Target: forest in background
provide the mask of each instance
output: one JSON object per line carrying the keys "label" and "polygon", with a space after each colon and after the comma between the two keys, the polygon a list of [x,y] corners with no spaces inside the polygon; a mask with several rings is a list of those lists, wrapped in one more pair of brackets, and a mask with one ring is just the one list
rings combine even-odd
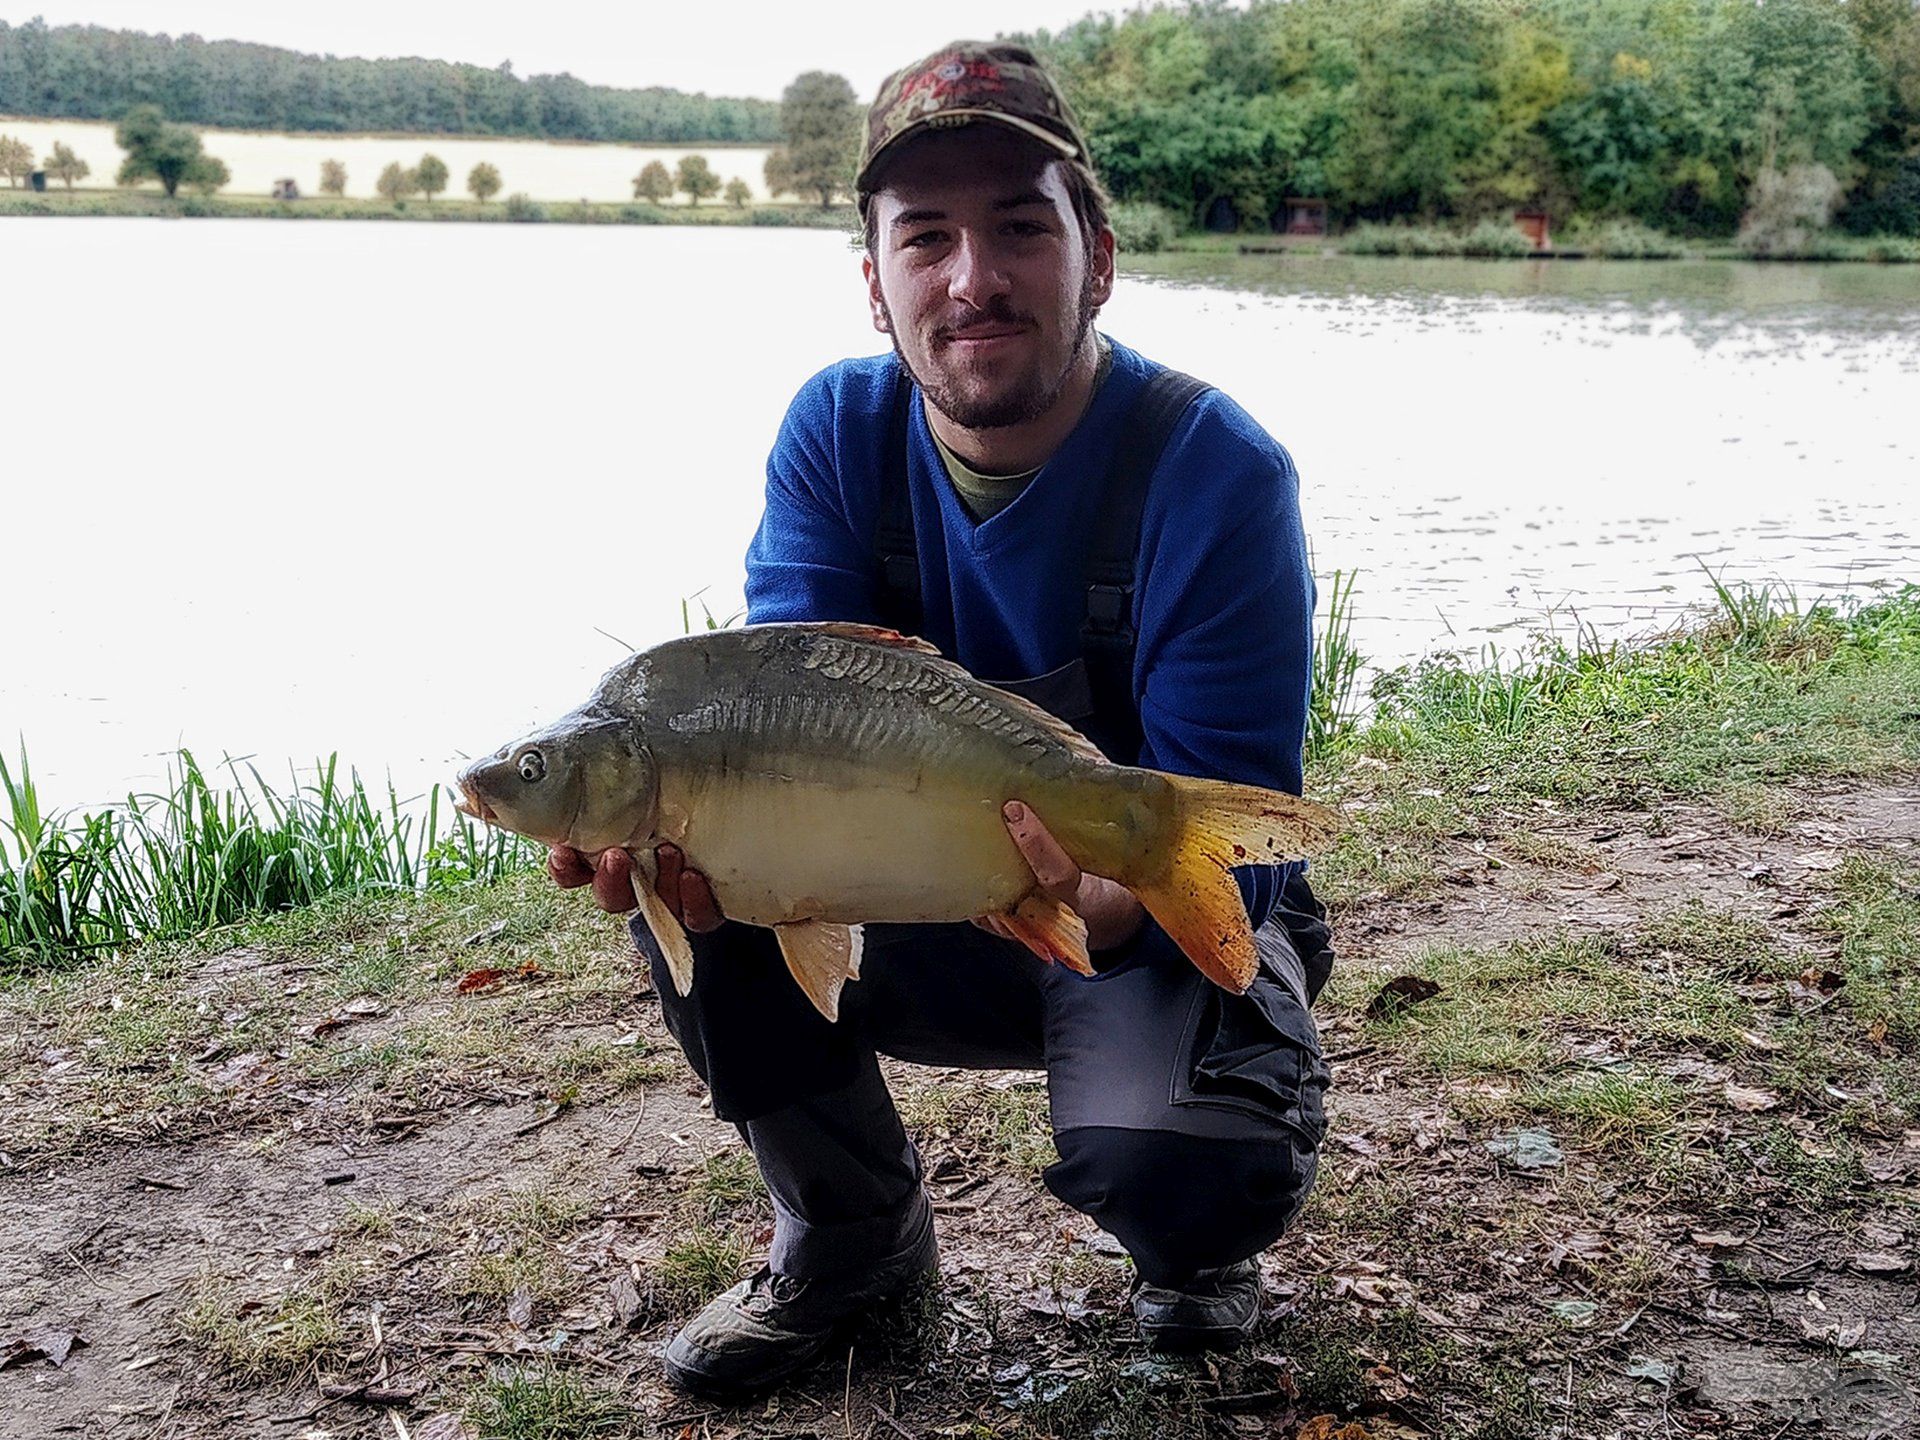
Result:
{"label": "forest in background", "polygon": [[1215,1],[1088,18],[1058,33],[1029,37],[1060,72],[1103,175],[1120,198],[1158,203],[1194,224],[1224,199],[1243,225],[1268,221],[1287,196],[1326,197],[1336,220],[1470,220],[1537,206],[1559,217],[1621,218],[1696,236],[1732,232],[1769,176],[1827,189],[1835,221],[1860,233],[1920,234],[1920,4],[1907,0],[1257,0],[1241,9]]}
{"label": "forest in background", "polygon": [[779,104],[768,100],[704,96],[665,88],[621,89],[588,84],[567,74],[516,77],[507,62],[494,69],[423,58],[367,59],[311,55],[265,45],[74,26],[50,27],[38,19],[17,27],[0,20],[0,114],[119,121],[134,105],[155,104],[174,122],[232,128],[283,131],[465,134],[629,143],[737,142],[764,143],[778,139]]}

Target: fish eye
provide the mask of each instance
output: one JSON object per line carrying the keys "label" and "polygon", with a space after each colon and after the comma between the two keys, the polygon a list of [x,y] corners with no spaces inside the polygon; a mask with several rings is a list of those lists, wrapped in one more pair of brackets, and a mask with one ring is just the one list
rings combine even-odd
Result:
{"label": "fish eye", "polygon": [[543,779],[546,773],[546,763],[542,752],[536,749],[530,749],[522,753],[517,762],[517,769],[524,782],[533,783]]}

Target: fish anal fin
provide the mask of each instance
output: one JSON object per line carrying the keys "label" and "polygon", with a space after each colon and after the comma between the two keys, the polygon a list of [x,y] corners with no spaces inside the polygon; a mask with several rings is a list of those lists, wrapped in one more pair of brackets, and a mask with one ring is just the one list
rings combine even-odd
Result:
{"label": "fish anal fin", "polygon": [[809,622],[808,627],[830,635],[889,648],[906,649],[936,656],[940,654],[938,648],[920,637],[905,635],[898,631],[885,627],[848,622]]}
{"label": "fish anal fin", "polygon": [[632,887],[642,915],[665,959],[673,985],[680,996],[685,997],[690,993],[693,980],[694,959],[690,941],[684,927],[655,889],[656,864],[651,848],[632,854]]}
{"label": "fish anal fin", "polygon": [[838,1020],[839,997],[846,980],[858,977],[864,938],[858,928],[815,920],[802,920],[773,927],[785,961],[794,979],[820,1014],[832,1023]]}
{"label": "fish anal fin", "polygon": [[1000,920],[1025,946],[1041,959],[1062,964],[1083,975],[1091,976],[1094,972],[1088,952],[1086,927],[1083,920],[1073,909],[1038,892],[1030,893],[1011,913],[1001,915]]}

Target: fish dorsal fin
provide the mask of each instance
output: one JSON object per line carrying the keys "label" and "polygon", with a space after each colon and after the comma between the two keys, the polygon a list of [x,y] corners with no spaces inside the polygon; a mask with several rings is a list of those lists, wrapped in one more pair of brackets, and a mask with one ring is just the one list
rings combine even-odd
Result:
{"label": "fish dorsal fin", "polygon": [[690,941],[683,926],[654,888],[657,867],[652,848],[633,854],[631,880],[635,896],[642,914],[665,959],[675,990],[683,998],[691,992],[694,962]]}
{"label": "fish dorsal fin", "polygon": [[918,637],[909,637],[888,628],[847,622],[808,622],[802,627],[837,637],[894,649],[902,649],[925,656],[928,667],[960,683],[986,691],[1010,711],[1059,739],[1079,758],[1103,765],[1111,763],[1093,742],[1063,720],[1025,698],[977,678],[955,662],[943,656],[937,647]]}
{"label": "fish dorsal fin", "polygon": [[936,646],[919,637],[905,635],[898,631],[885,627],[848,622],[808,622],[806,627],[827,634],[884,647],[904,649],[938,657],[941,653]]}
{"label": "fish dorsal fin", "polygon": [[837,1022],[839,997],[845,981],[858,975],[864,939],[859,928],[815,920],[804,920],[774,926],[776,937],[790,973],[815,1007],[829,1022]]}

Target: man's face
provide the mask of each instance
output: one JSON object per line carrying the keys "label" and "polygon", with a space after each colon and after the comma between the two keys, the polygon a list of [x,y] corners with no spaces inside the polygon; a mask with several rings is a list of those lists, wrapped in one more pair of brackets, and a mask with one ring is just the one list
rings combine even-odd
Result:
{"label": "man's face", "polygon": [[1110,297],[1113,274],[1112,236],[1103,231],[1089,251],[1067,189],[1062,164],[1032,141],[998,124],[980,123],[913,139],[883,174],[872,200],[875,244],[864,265],[876,329],[891,335],[897,352],[930,403],[965,429],[993,429],[1025,423],[1050,410],[1063,388],[1097,311]]}

